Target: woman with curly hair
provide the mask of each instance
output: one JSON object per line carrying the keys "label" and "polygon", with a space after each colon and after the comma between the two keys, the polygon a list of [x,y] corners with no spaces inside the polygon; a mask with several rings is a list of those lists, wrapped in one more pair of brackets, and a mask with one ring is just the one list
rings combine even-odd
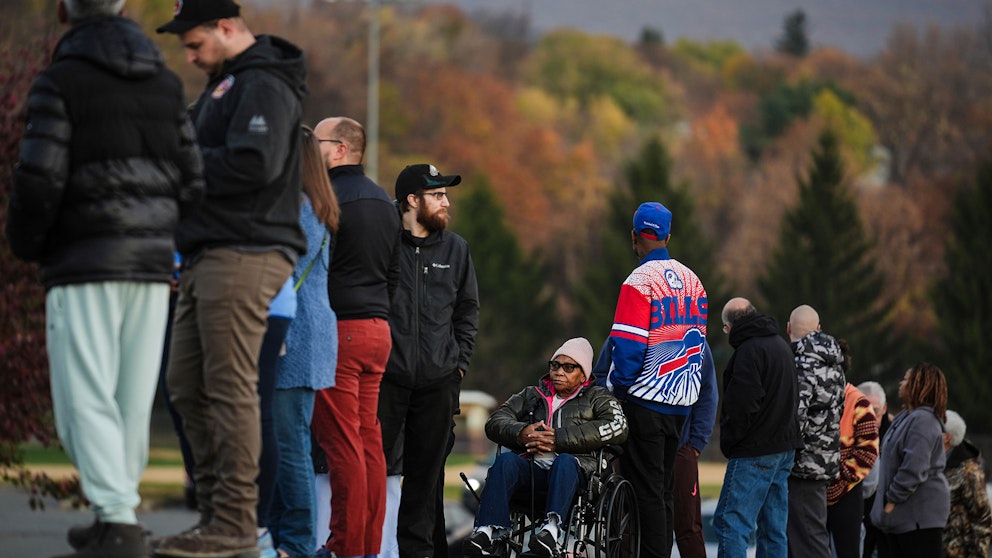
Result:
{"label": "woman with curly hair", "polygon": [[948,482],[944,474],[946,459],[943,445],[944,423],[946,419],[947,387],[945,376],[936,365],[921,362],[908,370],[899,386],[899,396],[905,407],[893,421],[883,440],[879,473],[878,494],[871,512],[871,519],[883,535],[879,543],[879,558],[937,558],[941,556],[942,531],[947,521],[950,505]]}

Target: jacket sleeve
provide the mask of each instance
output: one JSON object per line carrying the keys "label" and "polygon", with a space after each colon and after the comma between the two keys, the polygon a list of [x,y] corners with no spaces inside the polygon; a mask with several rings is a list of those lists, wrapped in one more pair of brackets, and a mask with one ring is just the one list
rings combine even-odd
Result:
{"label": "jacket sleeve", "polygon": [[203,163],[199,148],[196,142],[195,131],[189,119],[183,114],[180,121],[180,150],[178,162],[182,176],[178,199],[181,217],[185,217],[191,214],[202,199],[205,188],[203,173]]}
{"label": "jacket sleeve", "polygon": [[286,139],[298,135],[296,130],[290,129],[297,119],[289,117],[300,113],[299,103],[291,91],[275,77],[260,72],[250,75],[238,74],[243,85],[234,89],[238,93],[230,99],[235,105],[225,135],[225,141],[221,146],[201,147],[205,174],[210,177],[207,193],[212,196],[235,196],[263,188],[283,173],[291,145]]}
{"label": "jacket sleeve", "polygon": [[488,438],[495,443],[518,453],[526,451],[524,447],[519,444],[518,439],[519,434],[529,423],[530,413],[534,412],[535,422],[544,417],[546,413],[540,406],[540,400],[531,393],[536,387],[528,387],[512,396],[491,414],[485,426],[485,430]]}
{"label": "jacket sleeve", "polygon": [[625,282],[621,287],[610,337],[613,365],[613,369],[608,376],[607,384],[618,399],[625,400],[627,391],[643,370],[650,325],[650,298],[636,288]]}
{"label": "jacket sleeve", "polygon": [[465,268],[459,289],[452,317],[454,334],[459,346],[459,354],[458,365],[459,369],[466,373],[468,372],[479,323],[479,312],[480,306],[477,279],[473,262],[466,243],[465,262]]}
{"label": "jacket sleeve", "polygon": [[29,94],[27,112],[28,118],[24,137],[21,144],[19,160],[14,172],[14,182],[8,209],[7,235],[13,254],[26,261],[37,261],[42,258],[48,236],[58,216],[69,173],[69,144],[72,134],[72,128],[65,102],[56,84],[43,73],[34,83]]}
{"label": "jacket sleeve", "polygon": [[688,444],[699,452],[703,451],[708,442],[713,430],[716,417],[718,394],[714,361],[708,342],[704,342],[704,354],[702,362],[701,380],[699,397],[693,405],[690,413],[689,434]]}
{"label": "jacket sleeve", "polygon": [[[627,439],[628,429],[626,418],[618,401],[604,389],[596,387],[589,390],[590,403],[593,409],[593,419],[584,422],[559,428],[555,432],[555,450],[560,453],[581,454],[590,453],[608,444],[617,445],[624,443]],[[564,404],[579,404],[575,400]]]}
{"label": "jacket sleeve", "polygon": [[856,483],[864,480],[875,464],[879,451],[878,424],[870,403],[867,399],[861,396],[855,404],[852,417],[853,427],[853,440],[851,449],[846,459],[841,459],[839,477],[850,484]]}

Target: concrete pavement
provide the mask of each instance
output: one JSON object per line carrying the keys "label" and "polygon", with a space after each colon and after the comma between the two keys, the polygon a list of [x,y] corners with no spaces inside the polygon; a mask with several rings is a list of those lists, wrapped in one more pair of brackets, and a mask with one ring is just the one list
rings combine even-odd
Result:
{"label": "concrete pavement", "polygon": [[[45,499],[45,510],[33,511],[29,504],[30,497],[27,493],[7,485],[0,485],[0,558],[42,558],[71,553],[72,549],[66,541],[66,533],[71,526],[92,523],[94,515],[88,510],[75,510],[63,506],[55,499]],[[141,511],[137,514],[139,522],[156,537],[177,533],[193,525],[198,519],[197,513],[180,507]]]}

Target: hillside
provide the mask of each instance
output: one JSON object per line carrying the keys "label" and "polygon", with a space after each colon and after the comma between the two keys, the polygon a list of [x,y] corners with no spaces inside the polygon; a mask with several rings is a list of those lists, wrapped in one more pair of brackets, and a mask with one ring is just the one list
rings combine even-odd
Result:
{"label": "hillside", "polygon": [[529,12],[534,28],[539,32],[561,27],[573,27],[592,33],[614,35],[629,40],[635,40],[644,26],[660,29],[669,42],[684,37],[696,40],[714,40],[733,39],[749,50],[770,48],[772,39],[779,34],[784,15],[800,7],[805,11],[811,24],[810,35],[814,45],[832,45],[860,57],[874,55],[883,46],[893,26],[902,22],[924,27],[932,22],[941,26],[973,25],[984,20],[987,2],[978,0],[799,0],[640,0],[609,2],[598,0],[456,0],[452,2],[470,13],[479,10]]}

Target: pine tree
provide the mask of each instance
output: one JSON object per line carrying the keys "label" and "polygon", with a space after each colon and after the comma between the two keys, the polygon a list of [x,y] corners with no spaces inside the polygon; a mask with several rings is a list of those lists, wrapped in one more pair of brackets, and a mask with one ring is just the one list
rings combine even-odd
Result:
{"label": "pine tree", "polygon": [[779,243],[772,255],[765,275],[759,279],[759,290],[766,302],[759,310],[779,320],[783,335],[791,310],[802,304],[808,304],[818,311],[824,332],[849,342],[854,366],[850,381],[871,379],[892,369],[895,350],[888,333],[882,280],[872,261],[874,246],[866,236],[853,196],[844,184],[844,171],[836,135],[829,130],[822,133],[813,152],[807,179],[797,178],[799,190],[798,203],[783,217]]}
{"label": "pine tree", "polygon": [[473,353],[470,373],[465,377],[465,387],[486,391],[501,401],[524,385],[533,384],[545,369],[550,353],[564,341],[553,334],[560,330],[552,293],[545,283],[546,272],[538,257],[525,255],[513,232],[505,222],[503,209],[493,194],[487,178],[472,179],[455,201],[452,214],[465,216],[453,223],[453,228],[468,241],[477,275],[480,301],[480,323]]}
{"label": "pine tree", "polygon": [[601,252],[587,268],[582,286],[576,289],[574,297],[582,311],[579,326],[594,345],[604,342],[610,332],[621,284],[639,263],[632,249],[630,236],[633,214],[639,204],[649,201],[659,201],[673,213],[672,236],[669,246],[670,256],[691,268],[700,278],[706,288],[711,305],[709,325],[707,336],[711,346],[716,353],[723,344],[719,318],[712,320],[728,297],[723,277],[717,271],[713,256],[714,250],[711,242],[701,234],[695,218],[695,206],[688,183],[673,184],[671,177],[672,160],[664,144],[659,138],[652,138],[644,145],[638,158],[628,163],[624,171],[625,183],[614,191],[609,198],[609,208],[602,239]]}
{"label": "pine tree", "polygon": [[992,433],[992,407],[988,404],[992,395],[992,384],[988,377],[992,364],[992,348],[987,341],[992,326],[992,270],[987,256],[992,252],[992,222],[988,217],[992,210],[992,162],[986,162],[979,168],[974,185],[958,192],[949,219],[951,233],[946,240],[945,261],[947,269],[945,276],[934,285],[932,296],[937,316],[938,334],[942,350],[942,359],[937,363],[946,374],[948,384],[949,406],[967,418],[970,431]]}
{"label": "pine tree", "polygon": [[800,58],[806,56],[809,51],[809,41],[807,31],[807,20],[805,12],[801,9],[797,9],[786,16],[783,23],[783,34],[776,42],[775,48],[778,52]]}

